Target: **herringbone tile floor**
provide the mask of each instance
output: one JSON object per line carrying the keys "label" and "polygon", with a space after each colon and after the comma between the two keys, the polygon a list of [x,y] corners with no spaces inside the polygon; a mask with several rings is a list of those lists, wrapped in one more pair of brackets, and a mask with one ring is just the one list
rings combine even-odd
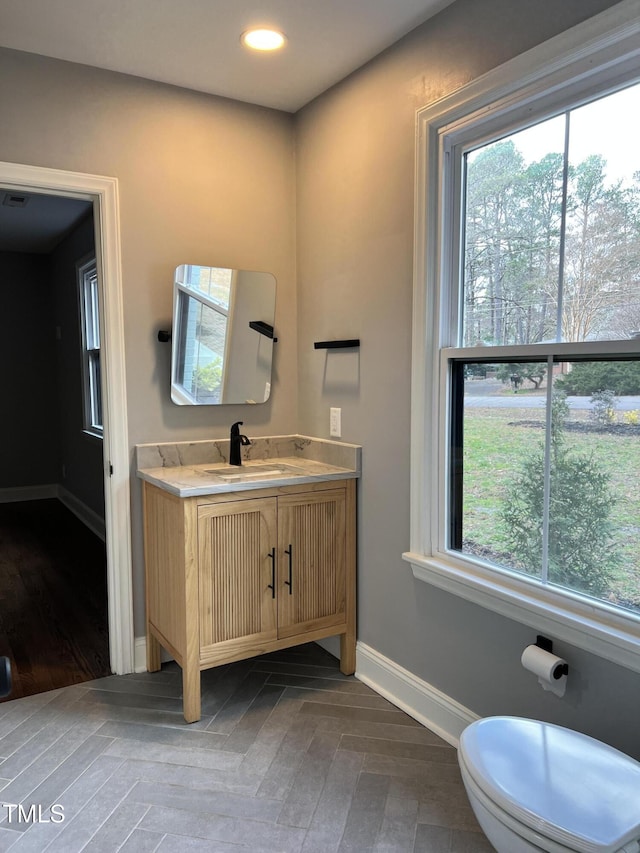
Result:
{"label": "herringbone tile floor", "polygon": [[176,664],[165,665],[160,673],[110,677],[6,703],[0,709],[0,853],[58,853],[122,851],[128,853],[214,853],[218,851],[294,853],[440,851],[491,851],[468,805],[458,770],[455,750],[353,677],[342,676],[334,659],[315,644],[207,671],[203,675],[203,719],[188,726],[181,716],[181,675]]}

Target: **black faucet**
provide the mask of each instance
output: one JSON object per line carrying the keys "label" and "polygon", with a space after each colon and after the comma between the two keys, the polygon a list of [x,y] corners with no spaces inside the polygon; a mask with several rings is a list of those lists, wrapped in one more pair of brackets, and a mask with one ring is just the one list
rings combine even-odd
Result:
{"label": "black faucet", "polygon": [[236,422],[231,426],[230,437],[230,447],[229,464],[239,466],[242,464],[241,453],[241,446],[247,446],[251,444],[251,442],[247,436],[240,433],[239,428],[244,422]]}

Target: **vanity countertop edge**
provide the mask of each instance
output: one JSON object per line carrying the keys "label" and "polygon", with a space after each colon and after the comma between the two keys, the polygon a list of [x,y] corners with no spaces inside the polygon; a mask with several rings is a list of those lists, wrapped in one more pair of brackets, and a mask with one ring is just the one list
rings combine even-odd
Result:
{"label": "vanity countertop edge", "polygon": [[[135,446],[135,464],[137,477],[176,496],[183,498],[326,481],[359,478],[361,470],[361,446],[343,442],[298,435],[251,437],[251,445],[242,448],[243,465],[236,468],[228,465],[229,451],[229,439],[147,444],[140,444]],[[263,476],[259,472],[255,479],[239,480],[236,477],[251,477],[252,467],[258,472],[268,466],[283,469]]]}

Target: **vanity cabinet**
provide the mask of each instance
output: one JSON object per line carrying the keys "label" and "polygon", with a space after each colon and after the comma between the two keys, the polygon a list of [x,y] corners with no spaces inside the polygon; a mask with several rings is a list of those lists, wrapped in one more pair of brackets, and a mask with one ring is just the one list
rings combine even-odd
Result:
{"label": "vanity cabinet", "polygon": [[355,669],[355,479],[351,479],[185,498],[180,498],[144,482],[146,583],[147,587],[147,665],[150,672],[160,668],[160,648],[165,647],[182,667],[184,715],[188,723],[200,719],[200,673],[203,669],[333,635],[341,636],[341,671],[350,675]]}

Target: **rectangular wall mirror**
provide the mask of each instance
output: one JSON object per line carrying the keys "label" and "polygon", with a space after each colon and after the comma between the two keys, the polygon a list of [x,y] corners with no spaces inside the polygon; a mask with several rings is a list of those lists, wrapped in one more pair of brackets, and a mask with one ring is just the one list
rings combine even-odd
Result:
{"label": "rectangular wall mirror", "polygon": [[265,402],[270,395],[275,313],[276,279],[271,273],[187,264],[177,266],[174,281],[174,307],[172,333],[171,397],[177,405],[255,404]]}

